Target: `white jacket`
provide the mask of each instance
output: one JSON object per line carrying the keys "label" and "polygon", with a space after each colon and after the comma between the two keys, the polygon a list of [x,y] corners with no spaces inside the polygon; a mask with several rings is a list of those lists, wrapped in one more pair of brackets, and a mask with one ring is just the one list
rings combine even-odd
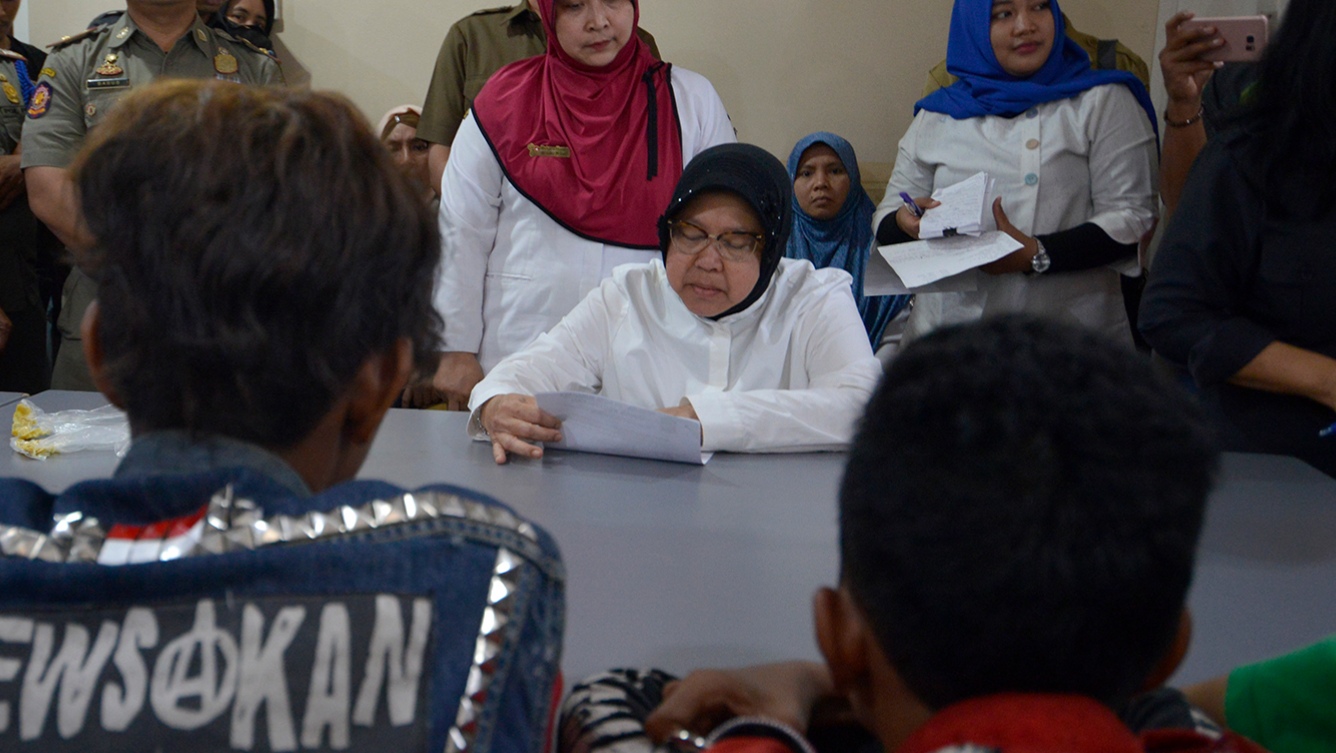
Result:
{"label": "white jacket", "polygon": [[496,366],[472,391],[470,435],[483,440],[477,409],[492,397],[507,393],[530,394],[552,391],[583,391],[651,409],[677,406],[688,400],[701,421],[704,451],[784,452],[845,449],[881,373],[852,296],[850,276],[841,269],[814,269],[809,261],[783,259],[766,293],[747,309],[714,322],[691,313],[669,284],[662,261],[621,267],[552,330]]}
{"label": "white jacket", "polygon": [[[1136,243],[1153,225],[1157,210],[1158,152],[1151,124],[1127,85],[1106,83],[1066,99],[1041,104],[1016,117],[984,116],[958,120],[944,114],[921,109],[900,143],[896,162],[884,199],[874,216],[874,226],[901,206],[900,191],[917,198],[986,170],[997,181],[995,190],[1011,223],[1027,235],[1048,234],[1092,222],[1121,244]],[[906,330],[911,337],[945,324],[972,320],[994,312],[1027,311],[1068,319],[1132,344],[1117,272],[1103,267],[1081,271],[1038,275],[973,273],[978,286],[976,293],[919,293]],[[990,195],[984,229],[994,229]]]}
{"label": "white jacket", "polygon": [[[658,251],[634,250],[588,240],[570,232],[523,195],[505,177],[501,167],[471,113],[465,119],[453,143],[443,178],[439,218],[442,244],[442,257],[435,294],[435,305],[444,322],[444,350],[477,353],[484,372],[552,327],[620,264],[648,261],[659,256]],[[675,66],[670,73],[680,124],[684,163],[709,146],[736,141],[734,131],[721,101],[707,78]]]}

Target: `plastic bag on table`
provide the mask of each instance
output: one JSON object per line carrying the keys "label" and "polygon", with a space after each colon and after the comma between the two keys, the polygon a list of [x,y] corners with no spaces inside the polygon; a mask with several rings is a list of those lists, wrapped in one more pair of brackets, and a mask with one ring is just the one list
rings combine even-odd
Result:
{"label": "plastic bag on table", "polygon": [[124,412],[110,405],[93,410],[68,410],[49,413],[25,399],[17,404],[13,417],[11,447],[14,451],[31,458],[43,460],[53,455],[85,451],[112,450],[122,457],[128,448],[130,437],[127,417]]}

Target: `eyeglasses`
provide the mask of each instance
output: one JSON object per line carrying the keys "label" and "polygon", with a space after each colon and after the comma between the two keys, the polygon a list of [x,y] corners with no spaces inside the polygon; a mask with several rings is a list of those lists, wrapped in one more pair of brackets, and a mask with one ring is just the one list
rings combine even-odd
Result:
{"label": "eyeglasses", "polygon": [[755,258],[754,252],[760,247],[764,240],[764,235],[737,231],[731,231],[712,236],[695,224],[682,220],[669,223],[671,243],[670,248],[685,255],[695,255],[704,251],[712,241],[715,245],[721,258],[727,262],[742,263]]}

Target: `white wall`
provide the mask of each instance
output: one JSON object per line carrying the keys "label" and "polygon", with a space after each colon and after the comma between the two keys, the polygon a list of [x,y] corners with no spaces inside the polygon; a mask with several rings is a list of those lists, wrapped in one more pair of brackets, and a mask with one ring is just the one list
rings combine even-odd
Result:
{"label": "white wall", "polygon": [[20,6],[19,10],[13,22],[13,33],[16,38],[26,41],[30,38],[29,15],[27,4]]}
{"label": "white wall", "polygon": [[[832,130],[852,140],[863,162],[891,162],[929,68],[944,56],[950,0],[643,0],[642,24],[654,33],[666,59],[709,76],[725,102],[742,139],[757,143],[784,158],[797,138],[815,130]],[[393,105],[422,100],[439,45],[450,24],[462,15],[506,0],[281,0],[281,52],[290,80],[345,93],[373,120]],[[1120,39],[1150,62],[1160,0],[1065,0],[1064,9],[1083,31]],[[115,0],[28,0],[32,43],[45,44],[80,29],[96,14],[117,4]]]}

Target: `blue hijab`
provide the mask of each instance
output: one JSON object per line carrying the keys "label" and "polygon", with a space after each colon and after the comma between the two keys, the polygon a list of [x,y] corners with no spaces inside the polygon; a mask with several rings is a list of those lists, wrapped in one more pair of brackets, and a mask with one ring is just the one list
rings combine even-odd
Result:
{"label": "blue hijab", "polygon": [[853,147],[848,141],[833,133],[817,132],[802,139],[794,146],[788,161],[788,171],[791,180],[796,180],[803,152],[815,144],[824,144],[832,148],[843,163],[850,180],[849,194],[836,216],[828,220],[817,220],[803,211],[796,196],[792,200],[794,223],[785,254],[788,258],[809,260],[817,268],[835,267],[845,269],[853,278],[853,293],[874,351],[879,344],[886,325],[908,302],[910,296],[888,296],[866,297],[862,293],[865,269],[873,244],[872,218],[875,206],[861,184],[859,167]]}
{"label": "blue hijab", "polygon": [[1144,109],[1158,137],[1158,125],[1154,106],[1144,86],[1131,72],[1092,69],[1088,53],[1067,35],[1061,11],[1056,0],[1050,0],[1050,8],[1054,16],[1054,42],[1048,58],[1040,69],[1027,78],[1017,78],[1003,70],[993,50],[990,34],[993,0],[955,0],[948,37],[947,70],[959,79],[955,84],[932,93],[915,103],[915,114],[922,109],[945,114],[957,120],[986,115],[1015,116],[1039,104],[1069,98],[1100,85],[1118,83],[1128,86]]}

